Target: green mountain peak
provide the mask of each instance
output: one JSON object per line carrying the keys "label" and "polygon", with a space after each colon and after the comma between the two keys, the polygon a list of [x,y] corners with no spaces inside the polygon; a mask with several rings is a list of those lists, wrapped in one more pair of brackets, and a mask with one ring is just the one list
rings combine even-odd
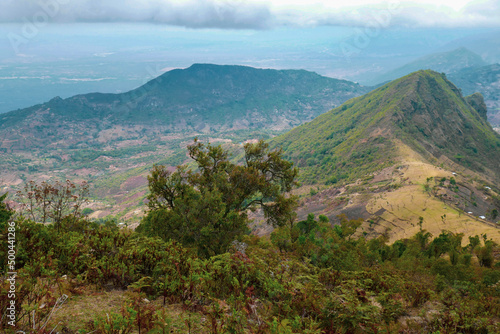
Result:
{"label": "green mountain peak", "polygon": [[177,69],[169,71],[134,90],[119,94],[107,94],[95,93],[79,95],[65,99],[55,98],[46,103],[0,115],[0,147],[4,140],[7,150],[29,149],[46,146],[58,141],[64,146],[84,144],[100,136],[101,132],[119,126],[128,130],[119,136],[125,139],[138,136],[128,134],[140,128],[141,134],[161,135],[167,133],[219,133],[224,131],[261,130],[283,131],[308,121],[351,98],[367,93],[371,89],[352,82],[325,77],[303,70],[273,70],[231,65],[195,64],[186,69]]}
{"label": "green mountain peak", "polygon": [[343,179],[355,179],[395,163],[399,157],[397,147],[399,141],[416,151],[429,160],[445,157],[468,168],[498,177],[500,170],[500,138],[485,120],[482,111],[478,112],[478,105],[471,106],[468,101],[478,101],[478,97],[465,99],[459,91],[444,75],[430,70],[420,70],[389,83],[365,95],[355,98],[303,125],[275,139],[273,143],[282,146],[290,159],[294,160],[302,170],[303,181],[310,183],[317,181],[335,183]]}

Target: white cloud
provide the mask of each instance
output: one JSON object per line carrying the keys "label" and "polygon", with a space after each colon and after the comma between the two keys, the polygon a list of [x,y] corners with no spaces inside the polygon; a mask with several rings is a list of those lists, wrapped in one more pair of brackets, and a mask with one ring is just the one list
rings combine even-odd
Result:
{"label": "white cloud", "polygon": [[319,25],[364,26],[375,18],[390,14],[388,25],[395,26],[439,27],[477,27],[500,26],[500,0],[478,0],[474,1],[460,0],[376,1],[362,0],[338,1],[330,0],[310,1],[294,0],[120,0],[0,0],[0,22],[16,22],[31,21],[42,12],[48,14],[51,21],[62,22],[150,22],[194,28],[262,29],[280,26],[315,26]]}

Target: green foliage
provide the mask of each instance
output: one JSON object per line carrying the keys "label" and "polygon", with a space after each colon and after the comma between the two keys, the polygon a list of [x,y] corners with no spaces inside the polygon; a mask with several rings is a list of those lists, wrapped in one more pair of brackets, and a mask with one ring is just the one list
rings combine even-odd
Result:
{"label": "green foliage", "polygon": [[5,223],[7,223],[14,212],[11,210],[9,208],[4,202],[8,194],[3,194],[5,195],[0,196],[0,227],[2,231],[5,225]]}
{"label": "green foliage", "polygon": [[[471,237],[466,247],[461,246],[462,235],[444,231],[435,239],[424,229],[412,238],[388,244],[384,236],[367,240],[360,236],[359,221],[340,217],[340,224],[332,226],[325,216],[308,215],[306,220],[277,228],[271,237],[274,247],[264,239],[248,235],[241,238],[245,246],[235,247],[230,252],[207,258],[200,257],[179,243],[146,236],[129,230],[117,228],[115,224],[99,224],[81,219],[76,223],[71,219],[62,221],[60,228],[34,223],[20,217],[16,222],[18,274],[18,305],[23,305],[19,325],[21,329],[33,328],[33,310],[37,325],[49,317],[50,308],[57,304],[62,289],[76,294],[83,286],[101,289],[128,289],[126,302],[113,312],[98,313],[86,330],[107,333],[140,333],[195,332],[226,333],[326,333],[409,332],[453,332],[454,328],[464,333],[499,332],[495,316],[500,309],[500,295],[496,289],[500,275],[500,267],[474,264],[470,259],[473,254],[480,255],[483,249],[495,255],[499,247],[484,236]],[[6,312],[9,282],[3,282],[0,289],[0,312]],[[416,323],[400,321],[409,312],[413,312],[419,308],[423,318]],[[170,314],[164,306],[168,304],[178,304],[183,310],[180,314]],[[144,298],[163,300],[163,304],[148,302]],[[436,305],[434,310],[427,311],[427,305]],[[41,303],[47,304],[49,308],[40,308]],[[49,322],[51,329],[56,325]]]}
{"label": "green foliage", "polygon": [[123,158],[132,156],[136,155],[140,153],[156,151],[157,147],[153,145],[148,145],[146,146],[140,146],[124,148],[114,150],[106,151],[88,150],[82,149],[74,151],[71,157],[72,161],[83,162],[88,162],[93,161],[102,156],[110,157],[115,158]]}
{"label": "green foliage", "polygon": [[108,314],[104,316],[99,315],[94,322],[95,331],[105,334],[126,334],[130,333],[133,329],[133,324],[135,320],[136,314],[133,309],[124,309],[121,314],[114,313]]}
{"label": "green foliage", "polygon": [[[462,235],[443,230],[436,238],[422,228],[423,218],[419,218],[420,230],[414,237],[389,243],[385,236],[365,240],[366,231],[360,231],[361,221],[340,216],[338,224],[332,225],[325,216],[308,215],[305,220],[295,222],[295,198],[287,195],[295,184],[297,172],[281,150],[271,151],[267,144],[245,145],[243,161],[239,166],[229,159],[230,153],[219,146],[204,145],[196,141],[188,150],[196,169],[183,166],[172,172],[163,166],[154,166],[149,179],[149,211],[137,231],[119,229],[114,221],[92,222],[82,217],[81,210],[72,211],[76,187],[30,183],[23,193],[29,214],[17,218],[15,224],[17,285],[16,302],[19,307],[19,328],[26,331],[49,332],[50,310],[60,303],[64,291],[76,296],[83,290],[129,290],[127,300],[117,312],[100,313],[88,324],[90,332],[121,334],[134,332],[285,333],[490,333],[500,332],[497,316],[500,312],[498,246],[485,235],[470,237],[468,246],[462,247]],[[432,72],[422,71],[377,89],[370,95],[352,100],[322,117],[273,141],[287,146],[289,158],[304,166],[304,180],[311,183],[321,181],[333,184],[352,179],[390,164],[395,147],[389,135],[395,134],[407,145],[426,153],[419,141],[431,145],[432,153],[441,152],[475,168],[499,168],[483,151],[497,157],[498,136],[492,134],[482,118],[444,77]],[[248,235],[248,210],[261,208],[274,229],[269,239]],[[13,213],[4,205],[5,195],[0,197],[0,224],[2,236],[10,232],[7,223]],[[456,123],[462,125],[465,146],[448,141],[441,133],[452,133]],[[9,303],[9,283],[3,279],[0,283],[0,313],[5,314]],[[74,155],[74,159],[85,161],[94,159],[104,152],[87,150]],[[250,110],[244,99],[231,107],[236,114],[242,110]],[[176,151],[169,161],[184,161],[185,153]],[[169,313],[166,304],[176,304],[181,314]],[[119,150],[109,154],[118,156],[139,153]],[[65,108],[56,100],[55,115]],[[38,168],[25,160],[22,169]],[[3,261],[0,275],[5,277],[7,270]],[[419,317],[402,317],[419,310]],[[443,126],[444,132],[430,131],[437,126]],[[108,182],[115,187],[122,181],[116,179]],[[191,128],[199,122],[188,118]],[[84,116],[86,108],[82,106],[77,111]],[[446,178],[434,180],[445,186]],[[432,191],[429,178],[424,187]],[[225,113],[207,115],[215,119]],[[0,330],[9,331],[2,322]],[[152,115],[141,113],[145,120]]]}
{"label": "green foliage", "polygon": [[262,141],[255,145],[249,144],[244,145],[245,152],[244,165],[236,165],[230,161],[227,152],[220,146],[205,145],[196,140],[189,148],[190,157],[196,162],[198,170],[192,171],[181,165],[173,174],[164,166],[155,166],[148,178],[150,192],[148,205],[150,210],[138,230],[150,236],[159,236],[165,240],[174,239],[189,247],[196,247],[200,256],[207,257],[223,253],[228,250],[232,241],[241,236],[247,231],[248,218],[247,211],[261,208],[268,223],[274,226],[281,226],[292,220],[294,215],[295,197],[287,195],[295,184],[297,169],[293,168],[292,164],[282,159],[282,150],[269,151],[267,144]]}
{"label": "green foliage", "polygon": [[494,243],[490,240],[485,240],[485,244],[483,247],[477,246],[473,249],[478,259],[480,266],[484,266],[490,268],[494,265],[493,251],[493,247]]}

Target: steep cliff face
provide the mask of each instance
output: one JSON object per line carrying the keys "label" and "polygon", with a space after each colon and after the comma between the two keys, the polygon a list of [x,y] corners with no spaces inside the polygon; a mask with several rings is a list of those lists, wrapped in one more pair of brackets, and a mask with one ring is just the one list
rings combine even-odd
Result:
{"label": "steep cliff face", "polygon": [[466,99],[467,103],[476,110],[483,120],[487,121],[487,107],[485,103],[483,95],[480,93],[474,93],[474,94],[467,96]]}

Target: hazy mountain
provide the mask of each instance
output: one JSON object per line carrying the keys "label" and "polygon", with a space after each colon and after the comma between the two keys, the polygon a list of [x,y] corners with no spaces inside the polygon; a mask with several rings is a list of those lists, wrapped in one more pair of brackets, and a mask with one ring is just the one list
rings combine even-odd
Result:
{"label": "hazy mountain", "polygon": [[302,70],[269,70],[238,66],[224,66],[204,64],[196,64],[184,70],[173,70],[166,73],[135,90],[121,94],[92,94],[78,95],[67,99],[55,98],[46,103],[0,115],[0,137],[4,148],[27,148],[55,143],[73,145],[96,138],[104,130],[118,126],[137,130],[161,133],[198,132],[203,133],[243,129],[289,129],[313,118],[353,97],[366,93],[370,89],[348,81],[332,79]]}
{"label": "hazy mountain", "polygon": [[377,77],[374,81],[374,83],[381,83],[401,77],[413,72],[420,70],[430,69],[438,72],[451,73],[464,68],[483,66],[487,64],[480,56],[464,47],[459,48],[451,51],[431,54],[417,59],[403,66]]}
{"label": "hazy mountain", "polygon": [[442,46],[443,48],[450,49],[466,46],[469,50],[473,50],[476,54],[480,55],[483,59],[489,63],[495,63],[500,62],[500,29],[496,28],[490,28],[474,34],[468,34],[465,36],[457,38]]}

